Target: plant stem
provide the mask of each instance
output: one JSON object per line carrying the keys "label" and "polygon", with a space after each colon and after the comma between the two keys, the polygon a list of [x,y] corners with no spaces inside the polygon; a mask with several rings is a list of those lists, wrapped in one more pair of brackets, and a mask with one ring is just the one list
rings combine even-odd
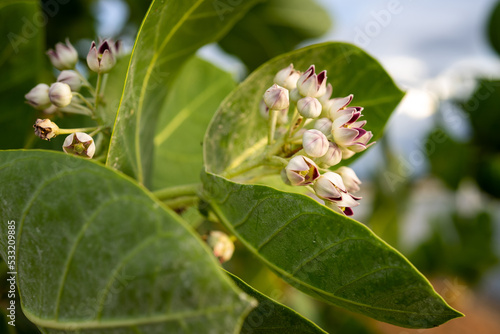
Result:
{"label": "plant stem", "polygon": [[77,96],[80,100],[85,103],[90,110],[94,110],[95,108],[83,95],[77,92],[73,92],[73,95]]}
{"label": "plant stem", "polygon": [[97,129],[97,127],[90,127],[86,128],[82,128],[64,129],[60,129],[58,130],[58,134],[71,134],[77,132],[85,132],[92,131]]}
{"label": "plant stem", "polygon": [[200,182],[195,184],[190,184],[172,187],[168,187],[154,191],[152,194],[160,200],[165,200],[185,196],[198,196],[201,186]]}
{"label": "plant stem", "polygon": [[278,112],[277,110],[270,109],[269,112],[268,132],[268,146],[269,146],[273,143],[276,125],[277,120]]}
{"label": "plant stem", "polygon": [[78,114],[89,116],[93,116],[93,111],[83,106],[76,104],[72,104],[70,105],[60,109],[58,109],[59,111],[67,113]]}
{"label": "plant stem", "polygon": [[81,72],[76,69],[75,70],[75,71],[79,76],[82,81],[83,85],[83,86],[87,87],[92,95],[95,96],[95,91],[93,87],[89,82],[81,73]]}
{"label": "plant stem", "polygon": [[175,210],[188,207],[197,205],[200,199],[196,196],[183,196],[185,197],[181,197],[164,201],[163,201],[167,206],[173,210]]}
{"label": "plant stem", "polygon": [[96,88],[95,92],[96,92],[95,96],[95,100],[94,105],[97,110],[98,107],[100,92],[102,84],[102,80],[103,74],[99,73],[98,74],[96,86]]}

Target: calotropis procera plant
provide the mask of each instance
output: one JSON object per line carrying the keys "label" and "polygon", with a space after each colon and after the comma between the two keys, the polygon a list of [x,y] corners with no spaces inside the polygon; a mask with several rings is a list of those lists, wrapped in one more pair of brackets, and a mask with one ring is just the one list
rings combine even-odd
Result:
{"label": "calotropis procera plant", "polygon": [[[225,12],[222,21],[213,1],[153,1],[141,27],[128,63],[116,62],[117,44],[107,41],[92,44],[85,61],[94,75],[87,78],[74,69],[79,59],[68,40],[49,52],[50,61],[60,71],[54,84],[37,84],[25,99],[40,112],[35,123],[35,135],[54,143],[58,134],[67,134],[60,153],[46,150],[15,150],[0,152],[0,210],[3,220],[15,223],[15,257],[9,258],[7,237],[0,240],[0,254],[14,273],[24,314],[45,333],[231,333],[272,332],[325,333],[321,328],[292,310],[267,297],[220,267],[223,262],[241,260],[237,252],[248,252],[292,286],[321,301],[403,327],[428,329],[462,315],[448,306],[411,263],[362,224],[349,217],[361,199],[355,195],[362,182],[347,165],[366,151],[383,132],[383,127],[403,95],[377,61],[355,46],[342,43],[325,43],[302,48],[268,61],[236,87],[231,75],[196,57],[188,59],[199,46],[217,39],[256,2],[247,0]],[[71,116],[82,125],[68,130],[61,125]],[[1,224],[1,236],[9,234],[7,224]]]}
{"label": "calotropis procera plant", "polygon": [[[78,53],[67,38],[65,43],[59,43],[55,46],[55,50],[50,49],[47,53],[51,63],[56,69],[61,71],[57,77],[57,81],[49,85],[42,83],[38,84],[25,95],[26,102],[38,110],[42,111],[44,115],[48,117],[54,114],[81,114],[89,117],[97,123],[95,127],[90,127],[67,129],[60,128],[48,118],[37,120],[34,125],[36,135],[42,139],[49,140],[61,134],[69,134],[64,141],[63,148],[64,152],[92,159],[96,150],[93,136],[98,135],[109,137],[112,124],[106,124],[102,114],[103,106],[106,102],[102,95],[107,81],[107,74],[115,65],[118,57],[121,53],[121,41],[102,40],[98,46],[93,41],[86,58],[89,69],[97,74],[96,85],[92,85],[76,68],[78,61]],[[80,91],[83,87],[88,96],[83,95]],[[100,153],[104,155],[108,152],[104,150]],[[89,135],[83,132],[91,132]]]}

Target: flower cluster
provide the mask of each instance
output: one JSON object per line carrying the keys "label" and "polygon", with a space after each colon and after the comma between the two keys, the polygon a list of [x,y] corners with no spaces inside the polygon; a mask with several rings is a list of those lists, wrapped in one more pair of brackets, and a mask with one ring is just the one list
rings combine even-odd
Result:
{"label": "flower cluster", "polygon": [[[327,72],[323,71],[317,74],[313,64],[303,73],[294,69],[293,64],[279,71],[274,78],[274,85],[265,92],[261,112],[268,120],[274,109],[276,114],[270,124],[272,129],[276,124],[286,124],[288,120],[288,110],[297,106],[287,131],[278,131],[283,137],[283,149],[280,156],[288,161],[282,173],[283,180],[288,184],[295,186],[311,186],[317,196],[325,201],[325,205],[347,215],[352,215],[352,207],[357,206],[360,198],[350,194],[359,190],[360,181],[352,169],[345,167],[341,167],[334,172],[327,169],[340,163],[342,159],[347,159],[364,150],[371,145],[372,132],[364,129],[366,122],[361,120],[363,108],[358,106],[349,106],[353,99],[353,95],[337,98],[331,98],[333,90],[332,85],[327,83]],[[270,131],[270,142],[276,139],[273,131]]]}
{"label": "flower cluster", "polygon": [[[75,114],[81,114],[92,117],[98,123],[103,123],[97,112],[98,105],[101,98],[100,93],[102,89],[102,75],[110,71],[114,66],[121,51],[121,41],[113,42],[109,40],[103,40],[97,45],[93,41],[86,59],[90,70],[97,73],[98,77],[96,87],[90,84],[86,78],[77,70],[76,66],[79,59],[77,51],[67,38],[65,43],[58,43],[55,47],[46,52],[54,68],[60,71],[55,82],[49,85],[44,83],[38,84],[25,95],[27,103],[50,117],[54,114],[70,113]],[[48,118],[38,119],[34,125],[36,135],[45,140],[49,140],[60,134],[70,134],[66,139],[62,149],[67,153],[92,158],[95,151],[95,145],[92,137],[84,133],[89,128],[81,129],[61,129]],[[96,133],[103,129],[103,124],[99,124],[99,127],[89,129]],[[80,139],[82,142],[75,147],[71,146]],[[87,97],[81,92],[84,87]]]}

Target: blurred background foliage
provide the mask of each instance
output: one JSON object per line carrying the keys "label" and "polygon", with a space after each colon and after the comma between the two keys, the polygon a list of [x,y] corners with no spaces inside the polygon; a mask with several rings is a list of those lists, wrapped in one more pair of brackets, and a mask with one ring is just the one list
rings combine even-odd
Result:
{"label": "blurred background foliage", "polygon": [[[500,138],[498,128],[500,124],[500,79],[478,77],[475,92],[462,100],[440,101],[439,111],[433,115],[434,126],[422,143],[428,168],[422,173],[413,173],[384,138],[378,143],[384,158],[368,179],[363,179],[366,211],[357,216],[387,242],[401,251],[428,277],[447,301],[468,316],[425,333],[463,333],[482,324],[481,330],[469,333],[500,333],[500,324],[491,319],[490,313],[498,315],[499,295],[489,295],[487,281],[499,279],[498,265],[500,182]],[[3,32],[31,29],[28,41],[18,40],[18,51],[11,48],[12,40],[3,33],[0,42],[0,72],[5,80],[0,81],[0,95],[2,99],[0,149],[7,149],[35,147],[60,150],[59,140],[47,142],[36,140],[31,127],[37,117],[43,117],[24,103],[24,95],[39,82],[52,82],[54,76],[44,51],[68,37],[79,51],[80,57],[84,61],[90,40],[98,37],[102,21],[113,15],[101,0],[71,0],[63,6],[52,0],[41,0],[41,7],[49,21],[39,27],[14,19],[21,17],[32,18],[35,13],[19,6],[10,6],[0,3],[0,20]],[[315,0],[267,0],[254,7],[218,44],[223,50],[239,58],[249,73],[270,58],[308,43],[310,39],[319,37],[330,29],[333,20]],[[237,243],[235,255],[224,267],[265,294],[288,305],[313,321],[330,333],[403,333],[400,329],[316,301],[287,285],[241,245]],[[150,2],[146,0],[116,0],[126,9],[122,24],[112,36],[132,43]],[[6,265],[0,262],[0,333],[35,333],[39,332],[18,312],[16,331],[5,325],[5,311],[7,304]],[[183,215],[202,235],[213,229],[223,229],[213,216],[200,214],[197,210],[187,210]],[[500,53],[500,1],[485,24],[485,32],[493,49]],[[407,226],[412,217],[429,217],[416,223],[429,226],[424,236],[415,241]],[[452,122],[463,122],[470,131],[467,136],[457,136],[449,129]],[[62,126],[70,127],[74,124],[82,124],[80,118],[54,116]],[[428,210],[427,203],[439,203],[442,196],[446,198],[438,212]],[[118,83],[110,89],[121,92]],[[127,67],[125,60],[120,73]],[[418,331],[404,330],[405,334]]]}

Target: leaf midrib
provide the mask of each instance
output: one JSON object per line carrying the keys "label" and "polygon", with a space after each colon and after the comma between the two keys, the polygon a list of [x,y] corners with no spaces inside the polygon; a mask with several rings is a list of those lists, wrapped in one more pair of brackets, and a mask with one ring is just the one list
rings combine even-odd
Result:
{"label": "leaf midrib", "polygon": [[[137,167],[137,179],[140,184],[144,184],[144,178],[142,166],[141,153],[140,129],[142,110],[143,112],[143,107],[147,86],[158,58],[163,50],[174,35],[180,28],[183,23],[187,21],[189,16],[199,7],[204,0],[199,0],[188,9],[165,38],[157,51],[153,56],[146,72],[139,97],[137,112],[135,130],[135,151]],[[140,39],[140,33],[137,38]],[[146,16],[145,20],[147,20]]]}
{"label": "leaf midrib", "polygon": [[[224,224],[233,234],[238,236],[238,240],[242,242],[249,250],[257,256],[270,267],[281,275],[307,288],[342,302],[374,310],[407,314],[416,314],[422,316],[437,316],[433,313],[424,313],[411,311],[391,309],[387,308],[377,307],[339,297],[327,291],[318,288],[300,280],[291,275],[286,271],[273,263],[259,253],[252,244],[251,244],[236,231],[222,212],[219,206],[213,199],[209,199],[211,206],[217,215],[224,223]],[[441,313],[440,315],[445,315],[456,316],[456,313]]]}
{"label": "leaf midrib", "polygon": [[201,310],[189,311],[167,314],[162,314],[145,318],[132,318],[111,320],[99,321],[80,321],[62,322],[50,319],[41,318],[35,315],[28,310],[22,309],[27,318],[38,326],[53,329],[68,330],[69,327],[73,330],[90,329],[117,328],[122,327],[146,325],[165,322],[175,320],[179,320],[187,318],[191,318],[208,315],[209,314],[231,312],[240,305],[235,303],[217,307],[205,308]]}

